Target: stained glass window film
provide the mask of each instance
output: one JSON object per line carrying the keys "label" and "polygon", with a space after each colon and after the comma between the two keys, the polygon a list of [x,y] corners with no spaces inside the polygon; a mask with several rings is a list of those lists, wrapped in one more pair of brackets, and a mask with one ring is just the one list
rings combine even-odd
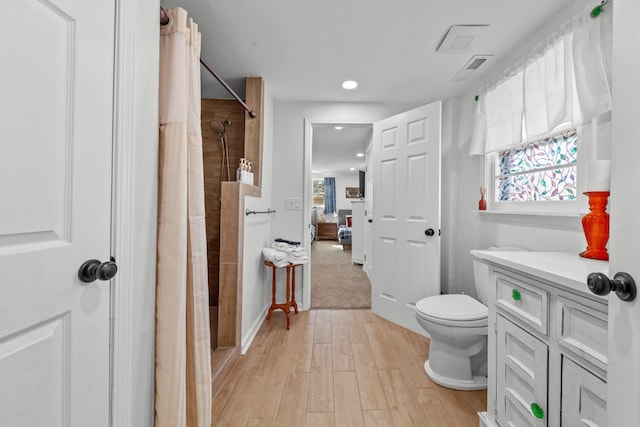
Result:
{"label": "stained glass window film", "polygon": [[554,201],[573,200],[577,197],[576,184],[578,147],[577,142],[577,134],[575,130],[530,144],[522,148],[500,152],[497,158],[495,175],[496,201],[501,202],[532,201]]}

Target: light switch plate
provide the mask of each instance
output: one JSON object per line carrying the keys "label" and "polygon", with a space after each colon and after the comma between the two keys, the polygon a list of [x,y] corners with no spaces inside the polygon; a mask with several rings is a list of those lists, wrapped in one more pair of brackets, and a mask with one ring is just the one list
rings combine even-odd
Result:
{"label": "light switch plate", "polygon": [[285,198],[285,210],[301,210],[301,199],[299,198]]}

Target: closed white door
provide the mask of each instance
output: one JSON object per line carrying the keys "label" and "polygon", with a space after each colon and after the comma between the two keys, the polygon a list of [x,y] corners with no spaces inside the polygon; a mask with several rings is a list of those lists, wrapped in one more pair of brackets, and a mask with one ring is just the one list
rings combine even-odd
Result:
{"label": "closed white door", "polygon": [[109,425],[109,281],[80,282],[77,271],[83,262],[92,258],[107,262],[110,254],[112,113],[115,9],[113,1],[90,2],[83,0],[8,0],[3,2],[3,22],[0,26],[0,50],[2,57],[0,95],[0,425],[15,427],[47,426],[100,427]]}
{"label": "closed white door", "polygon": [[440,186],[441,102],[436,102],[374,123],[373,148],[373,204],[372,221],[373,239],[372,243],[373,257],[372,312],[423,335],[424,331],[416,322],[414,309],[416,302],[425,297],[440,294]]}

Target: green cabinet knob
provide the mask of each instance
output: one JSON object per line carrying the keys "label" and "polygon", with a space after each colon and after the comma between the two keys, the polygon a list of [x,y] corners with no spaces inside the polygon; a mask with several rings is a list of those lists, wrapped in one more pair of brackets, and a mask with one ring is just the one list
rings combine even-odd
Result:
{"label": "green cabinet knob", "polygon": [[517,301],[521,300],[521,295],[519,290],[515,289],[513,289],[512,292],[512,296],[513,300]]}
{"label": "green cabinet knob", "polygon": [[536,418],[541,419],[544,417],[544,410],[536,403],[532,403],[531,405],[531,409],[533,414]]}

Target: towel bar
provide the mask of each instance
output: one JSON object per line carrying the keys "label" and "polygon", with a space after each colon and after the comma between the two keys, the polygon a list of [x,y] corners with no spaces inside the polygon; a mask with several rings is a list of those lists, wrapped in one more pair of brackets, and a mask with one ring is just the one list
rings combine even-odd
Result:
{"label": "towel bar", "polygon": [[257,211],[246,209],[245,211],[245,215],[247,216],[251,214],[267,214],[276,213],[276,210],[269,209],[265,211]]}

